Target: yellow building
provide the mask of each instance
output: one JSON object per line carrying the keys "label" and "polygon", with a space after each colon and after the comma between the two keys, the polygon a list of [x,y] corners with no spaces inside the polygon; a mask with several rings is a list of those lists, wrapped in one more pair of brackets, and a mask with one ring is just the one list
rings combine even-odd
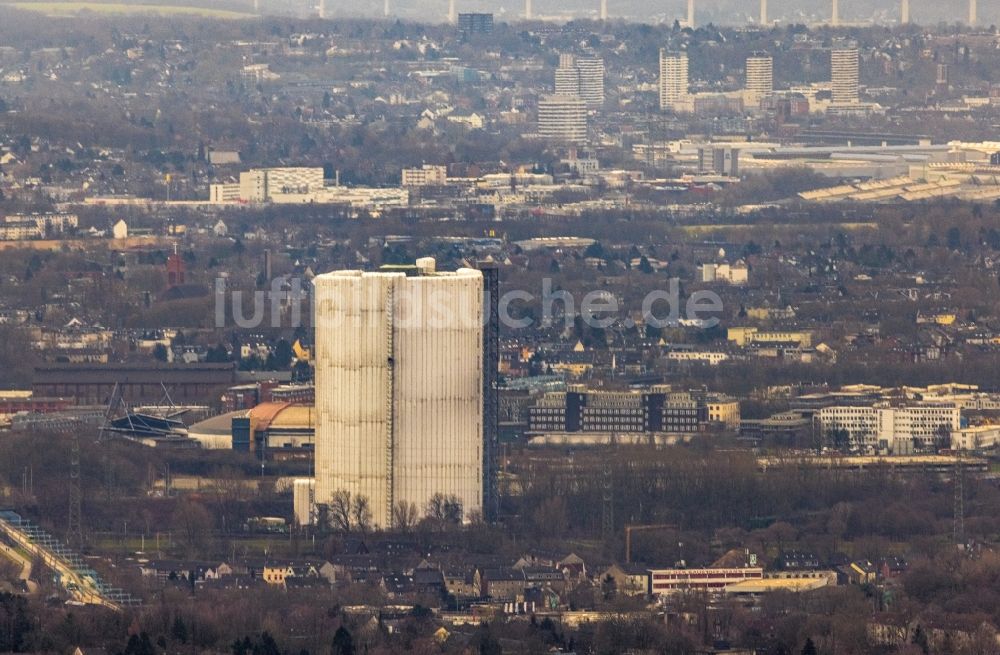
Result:
{"label": "yellow building", "polygon": [[782,343],[794,343],[803,348],[811,346],[812,338],[812,332],[804,330],[778,331],[763,331],[755,327],[732,327],[727,330],[727,339],[739,346],[758,345],[770,345]]}
{"label": "yellow building", "polygon": [[735,429],[739,427],[740,419],[740,409],[739,402],[735,400],[723,400],[709,400],[706,404],[708,412],[708,418],[709,422],[717,422],[722,424],[728,429]]}

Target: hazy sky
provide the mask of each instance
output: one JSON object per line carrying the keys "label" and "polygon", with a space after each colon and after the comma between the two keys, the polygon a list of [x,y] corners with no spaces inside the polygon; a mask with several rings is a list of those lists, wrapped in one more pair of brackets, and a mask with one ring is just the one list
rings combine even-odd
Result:
{"label": "hazy sky", "polygon": [[[646,0],[608,0],[610,15],[645,21],[682,19],[686,11],[686,0],[666,0],[653,3]],[[757,15],[758,0],[696,0],[696,21],[735,24],[751,14]],[[841,21],[870,21],[874,19],[881,23],[899,20],[899,0],[840,0]],[[941,21],[953,22],[960,17],[964,20],[968,10],[968,0],[910,0],[911,21],[924,24],[935,24]],[[774,20],[802,22],[828,16],[830,9],[829,0],[769,0],[769,17]],[[571,15],[581,17],[589,13],[596,17],[599,0],[533,0],[535,15]],[[390,0],[393,14],[407,18],[431,20],[436,16],[443,17],[447,11],[447,0]],[[523,0],[458,0],[458,11],[486,11],[495,13],[499,17],[506,15],[519,18],[523,9]],[[380,16],[383,9],[382,0],[359,0],[346,3],[341,0],[327,0],[328,12],[333,15],[349,12],[355,15]],[[1000,0],[978,0],[979,24],[985,26],[1000,22]]]}

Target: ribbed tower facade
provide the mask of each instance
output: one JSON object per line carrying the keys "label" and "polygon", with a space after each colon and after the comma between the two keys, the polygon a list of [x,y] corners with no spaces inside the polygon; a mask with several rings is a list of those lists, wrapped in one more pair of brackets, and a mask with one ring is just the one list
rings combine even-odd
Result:
{"label": "ribbed tower facade", "polygon": [[831,99],[833,104],[838,105],[852,104],[859,102],[859,54],[857,48],[836,48],[831,53],[831,86],[832,92]]}
{"label": "ribbed tower facade", "polygon": [[759,105],[761,100],[773,93],[773,58],[766,54],[756,53],[747,58],[746,69],[745,104],[755,107]]}
{"label": "ribbed tower facade", "polygon": [[483,276],[479,270],[465,269],[447,273],[435,271],[433,260],[424,259],[413,270],[377,272],[339,271],[315,277],[316,377],[316,504],[329,503],[339,491],[368,500],[374,527],[387,528],[393,525],[393,507],[414,505],[420,517],[434,494],[457,497],[466,517],[483,511]]}
{"label": "ribbed tower facade", "polygon": [[671,52],[661,48],[659,67],[659,100],[661,110],[675,110],[679,100],[688,94],[688,57],[686,53],[680,52]]}

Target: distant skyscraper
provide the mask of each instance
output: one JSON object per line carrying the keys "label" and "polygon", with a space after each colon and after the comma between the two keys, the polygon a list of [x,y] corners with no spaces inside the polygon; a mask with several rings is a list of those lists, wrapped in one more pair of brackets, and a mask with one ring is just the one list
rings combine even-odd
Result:
{"label": "distant skyscraper", "polygon": [[576,96],[558,95],[541,96],[538,105],[538,134],[545,138],[576,144],[584,144],[587,140],[587,109],[584,100]]}
{"label": "distant skyscraper", "polygon": [[974,26],[978,23],[977,8],[977,0],[969,0],[969,12],[968,23],[970,26]]}
{"label": "distant skyscraper", "polygon": [[900,20],[901,24],[909,24],[910,20],[910,7],[909,0],[901,0]]}
{"label": "distant skyscraper", "polygon": [[832,103],[838,105],[858,103],[859,99],[859,54],[857,48],[835,48],[831,53],[831,73]]}
{"label": "distant skyscraper", "polygon": [[524,15],[525,20],[533,20],[533,15],[532,0],[525,0],[525,4]]}
{"label": "distant skyscraper", "polygon": [[839,0],[831,0],[831,19],[830,24],[833,26],[839,26]]}
{"label": "distant skyscraper", "polygon": [[492,34],[494,27],[494,17],[492,13],[460,13],[457,18],[459,30],[465,35],[476,34]]}
{"label": "distant skyscraper", "polygon": [[576,64],[580,72],[580,96],[584,99],[588,106],[595,107],[603,106],[605,98],[605,88],[604,84],[605,68],[603,59],[598,57],[577,57]]}
{"label": "distant skyscraper", "polygon": [[560,63],[555,73],[555,95],[575,96],[583,99],[589,107],[601,107],[604,103],[604,75],[605,71],[603,59],[596,57],[579,57],[565,53],[560,56]]}
{"label": "distant skyscraper", "polygon": [[755,107],[759,106],[761,99],[773,94],[773,58],[769,55],[762,53],[756,53],[748,57],[746,64],[746,83],[744,96],[746,105]]}
{"label": "distant skyscraper", "polygon": [[326,18],[326,4],[325,0],[319,0],[318,11],[319,18],[324,19]]}
{"label": "distant skyscraper", "polygon": [[577,67],[574,55],[570,54],[561,54],[559,66],[555,69],[555,92],[558,95],[571,96],[579,96],[580,90],[580,71]]}
{"label": "distant skyscraper", "polygon": [[949,69],[948,64],[938,63],[936,69],[936,84],[940,86],[946,86],[949,82]]}
{"label": "distant skyscraper", "polygon": [[413,270],[381,272],[340,271],[318,276],[314,281],[316,300],[316,388],[315,503],[329,505],[339,493],[348,492],[353,500],[364,498],[368,503],[374,528],[391,528],[395,508],[413,506],[420,515],[435,494],[457,497],[466,518],[482,512],[484,490],[483,273],[470,269],[438,274],[432,259],[423,259]]}
{"label": "distant skyscraper", "polygon": [[768,9],[767,0],[760,0],[759,22],[763,26],[768,24]]}
{"label": "distant skyscraper", "polygon": [[693,28],[695,25],[695,7],[694,0],[688,0],[687,5],[687,16],[686,18],[687,26]]}
{"label": "distant skyscraper", "polygon": [[599,10],[600,20],[605,21],[608,19],[608,0],[600,0]]}
{"label": "distant skyscraper", "polygon": [[689,61],[686,53],[680,52],[670,52],[665,49],[661,49],[659,67],[659,101],[661,110],[676,110],[679,100],[688,94],[689,79],[688,74]]}

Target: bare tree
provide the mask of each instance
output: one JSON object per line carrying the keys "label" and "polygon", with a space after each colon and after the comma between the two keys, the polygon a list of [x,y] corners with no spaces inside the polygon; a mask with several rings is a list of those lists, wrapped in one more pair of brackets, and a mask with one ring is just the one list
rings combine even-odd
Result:
{"label": "bare tree", "polygon": [[333,527],[347,533],[351,532],[352,526],[352,501],[351,492],[344,490],[338,490],[332,495],[329,507],[330,520]]}
{"label": "bare tree", "polygon": [[404,532],[408,532],[418,523],[418,511],[416,506],[413,502],[408,503],[401,500],[394,505],[392,519],[394,527]]}
{"label": "bare tree", "polygon": [[462,522],[463,514],[463,509],[461,501],[455,495],[446,495],[439,493],[435,493],[429,500],[426,509],[426,517],[439,525],[442,530],[449,525],[457,525]]}
{"label": "bare tree", "polygon": [[354,499],[351,508],[351,512],[355,528],[364,534],[371,529],[372,515],[368,498],[362,495],[357,495]]}

